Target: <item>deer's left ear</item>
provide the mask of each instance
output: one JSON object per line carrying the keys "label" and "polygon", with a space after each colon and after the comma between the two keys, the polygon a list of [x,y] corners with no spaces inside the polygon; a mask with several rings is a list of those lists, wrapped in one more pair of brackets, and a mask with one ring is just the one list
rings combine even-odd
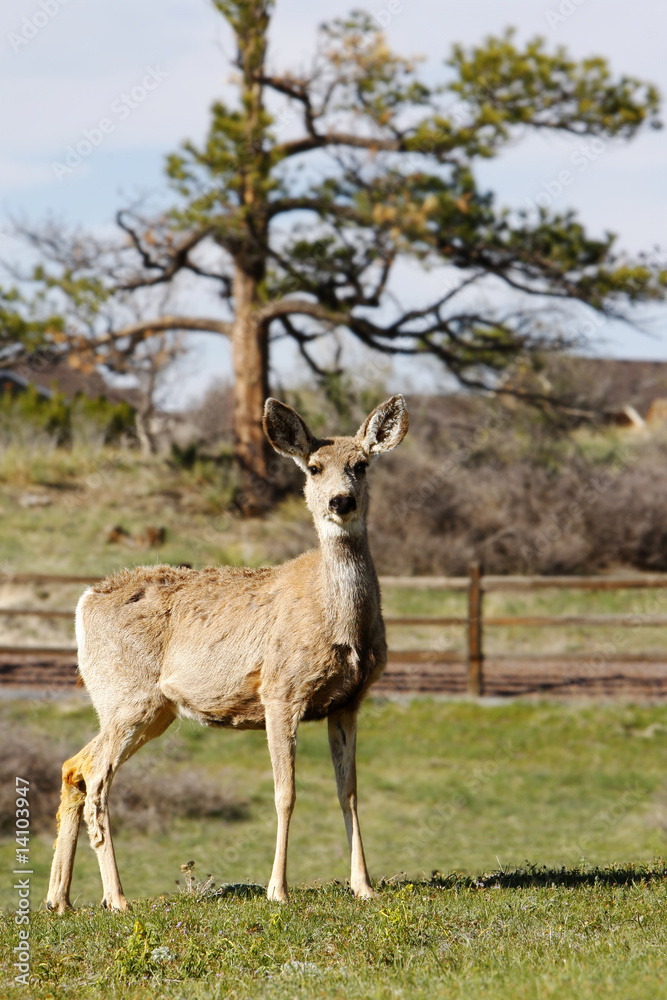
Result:
{"label": "deer's left ear", "polygon": [[356,439],[363,450],[369,455],[379,454],[394,449],[403,439],[408,430],[409,423],[407,406],[404,397],[399,394],[382,403],[371,412],[356,434]]}

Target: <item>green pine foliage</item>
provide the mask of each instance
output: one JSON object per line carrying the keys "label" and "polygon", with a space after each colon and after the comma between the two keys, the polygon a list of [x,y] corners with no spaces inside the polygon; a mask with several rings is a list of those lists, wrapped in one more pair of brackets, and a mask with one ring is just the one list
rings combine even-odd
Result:
{"label": "green pine foliage", "polygon": [[42,316],[41,300],[44,294],[39,294],[30,302],[26,302],[25,298],[16,287],[6,288],[0,286],[0,352],[7,348],[15,351],[21,349],[29,353],[37,350],[47,344],[52,337],[62,334],[63,318],[57,314]]}
{"label": "green pine foliage", "polygon": [[[566,307],[574,303],[605,316],[633,319],[636,304],[665,299],[667,271],[657,256],[624,254],[611,232],[591,235],[568,205],[505,206],[477,181],[477,167],[532,133],[565,134],[600,147],[632,140],[642,128],[660,128],[658,91],[648,82],[614,72],[602,56],[577,59],[539,37],[520,43],[512,30],[469,47],[453,44],[440,81],[424,75],[419,60],[392,52],[375,18],[359,10],[320,26],[309,69],[270,69],[266,60],[273,0],[216,0],[215,5],[235,35],[235,99],[213,103],[208,133],[199,141],[192,137],[166,159],[169,206],[158,214],[137,208],[117,213],[118,239],[102,242],[84,233],[31,232],[32,245],[45,251],[34,273],[37,300],[64,302],[70,348],[122,371],[147,338],[172,330],[204,330],[231,338],[235,380],[236,457],[247,478],[246,493],[268,478],[266,447],[259,428],[273,345],[281,337],[293,342],[331,399],[331,376],[341,376],[341,356],[318,348],[342,328],[367,348],[392,356],[430,355],[467,387],[489,389],[516,359],[581,344],[586,335]],[[166,288],[184,275],[217,292],[229,316],[151,315],[145,290]],[[401,262],[439,273],[430,300],[400,308],[396,303],[395,271]]]}

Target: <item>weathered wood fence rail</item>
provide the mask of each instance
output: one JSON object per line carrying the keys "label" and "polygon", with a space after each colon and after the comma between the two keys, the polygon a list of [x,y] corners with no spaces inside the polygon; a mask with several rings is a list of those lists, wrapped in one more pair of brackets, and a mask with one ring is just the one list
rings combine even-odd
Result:
{"label": "weathered wood fence rail", "polygon": [[[651,589],[667,589],[667,574],[641,574],[630,576],[506,576],[484,575],[479,564],[472,564],[467,577],[381,577],[381,586],[388,587],[468,592],[468,615],[464,617],[385,617],[386,625],[421,626],[464,626],[467,631],[467,678],[469,694],[476,696],[484,694],[484,632],[486,628],[505,627],[569,627],[576,626],[609,628],[628,627],[667,627],[667,616],[631,614],[623,615],[534,615],[484,616],[484,594],[494,592],[532,592],[543,589],[559,589],[597,591]],[[458,662],[461,655],[442,652],[435,654],[423,651],[390,653],[390,661],[412,662],[437,659],[441,662]],[[615,651],[606,656],[607,663],[619,663],[637,660],[658,662],[667,661],[667,654],[640,653],[636,654]],[[493,660],[513,662],[539,659],[540,653],[522,654],[493,654]],[[559,654],[555,658],[561,663],[584,664],[591,655],[586,653]]]}
{"label": "weathered wood fence rail", "polygon": [[[484,694],[484,634],[486,629],[500,627],[542,628],[547,627],[589,627],[612,628],[667,627],[667,615],[651,614],[528,615],[490,616],[484,614],[484,595],[493,592],[532,592],[543,589],[560,589],[597,591],[651,589],[660,590],[667,588],[667,574],[642,574],[623,576],[506,576],[484,575],[479,564],[472,564],[466,577],[380,577],[381,588],[454,592],[465,592],[467,596],[467,616],[384,616],[387,626],[417,627],[421,626],[456,627],[467,633],[466,654],[468,692],[476,697]],[[460,663],[462,654],[436,649],[390,651],[389,664]],[[1,582],[12,584],[45,584],[66,585],[95,583],[100,578],[84,576],[61,576],[50,574],[5,574]],[[14,646],[0,645],[0,655],[75,656],[77,647]],[[0,617],[73,618],[73,610],[38,608],[0,607]],[[667,654],[612,652],[605,658],[610,664],[637,661],[667,663]],[[525,654],[493,654],[492,661],[534,661],[540,659],[540,652]],[[584,664],[591,655],[585,652],[556,654],[560,663]]]}

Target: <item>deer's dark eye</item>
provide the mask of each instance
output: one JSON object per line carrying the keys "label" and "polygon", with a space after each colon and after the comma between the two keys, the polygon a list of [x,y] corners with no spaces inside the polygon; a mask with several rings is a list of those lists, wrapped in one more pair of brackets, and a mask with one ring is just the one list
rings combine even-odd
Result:
{"label": "deer's dark eye", "polygon": [[362,475],[366,472],[368,462],[361,461],[356,463],[353,467],[353,472],[356,478]]}
{"label": "deer's dark eye", "polygon": [[321,473],[321,468],[313,465],[312,466],[308,466],[308,470],[312,476],[313,476],[317,475]]}

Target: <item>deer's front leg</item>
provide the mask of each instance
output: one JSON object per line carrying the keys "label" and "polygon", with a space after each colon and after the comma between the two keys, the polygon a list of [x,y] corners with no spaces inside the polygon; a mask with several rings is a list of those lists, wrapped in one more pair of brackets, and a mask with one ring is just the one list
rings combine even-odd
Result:
{"label": "deer's front leg", "polygon": [[267,890],[268,900],[286,902],[288,898],[286,868],[289,825],[295,802],[295,757],[298,716],[293,707],[279,703],[268,703],[265,707],[266,729],[274,779],[277,820],[277,835],[276,850],[271,878]]}
{"label": "deer's front leg", "polygon": [[355,896],[369,898],[377,896],[371,886],[365,860],[357,810],[356,743],[357,711],[340,710],[328,716],[328,731],[331,755],[336,777],[339,801],[343,812],[351,856],[351,872],[350,885]]}

